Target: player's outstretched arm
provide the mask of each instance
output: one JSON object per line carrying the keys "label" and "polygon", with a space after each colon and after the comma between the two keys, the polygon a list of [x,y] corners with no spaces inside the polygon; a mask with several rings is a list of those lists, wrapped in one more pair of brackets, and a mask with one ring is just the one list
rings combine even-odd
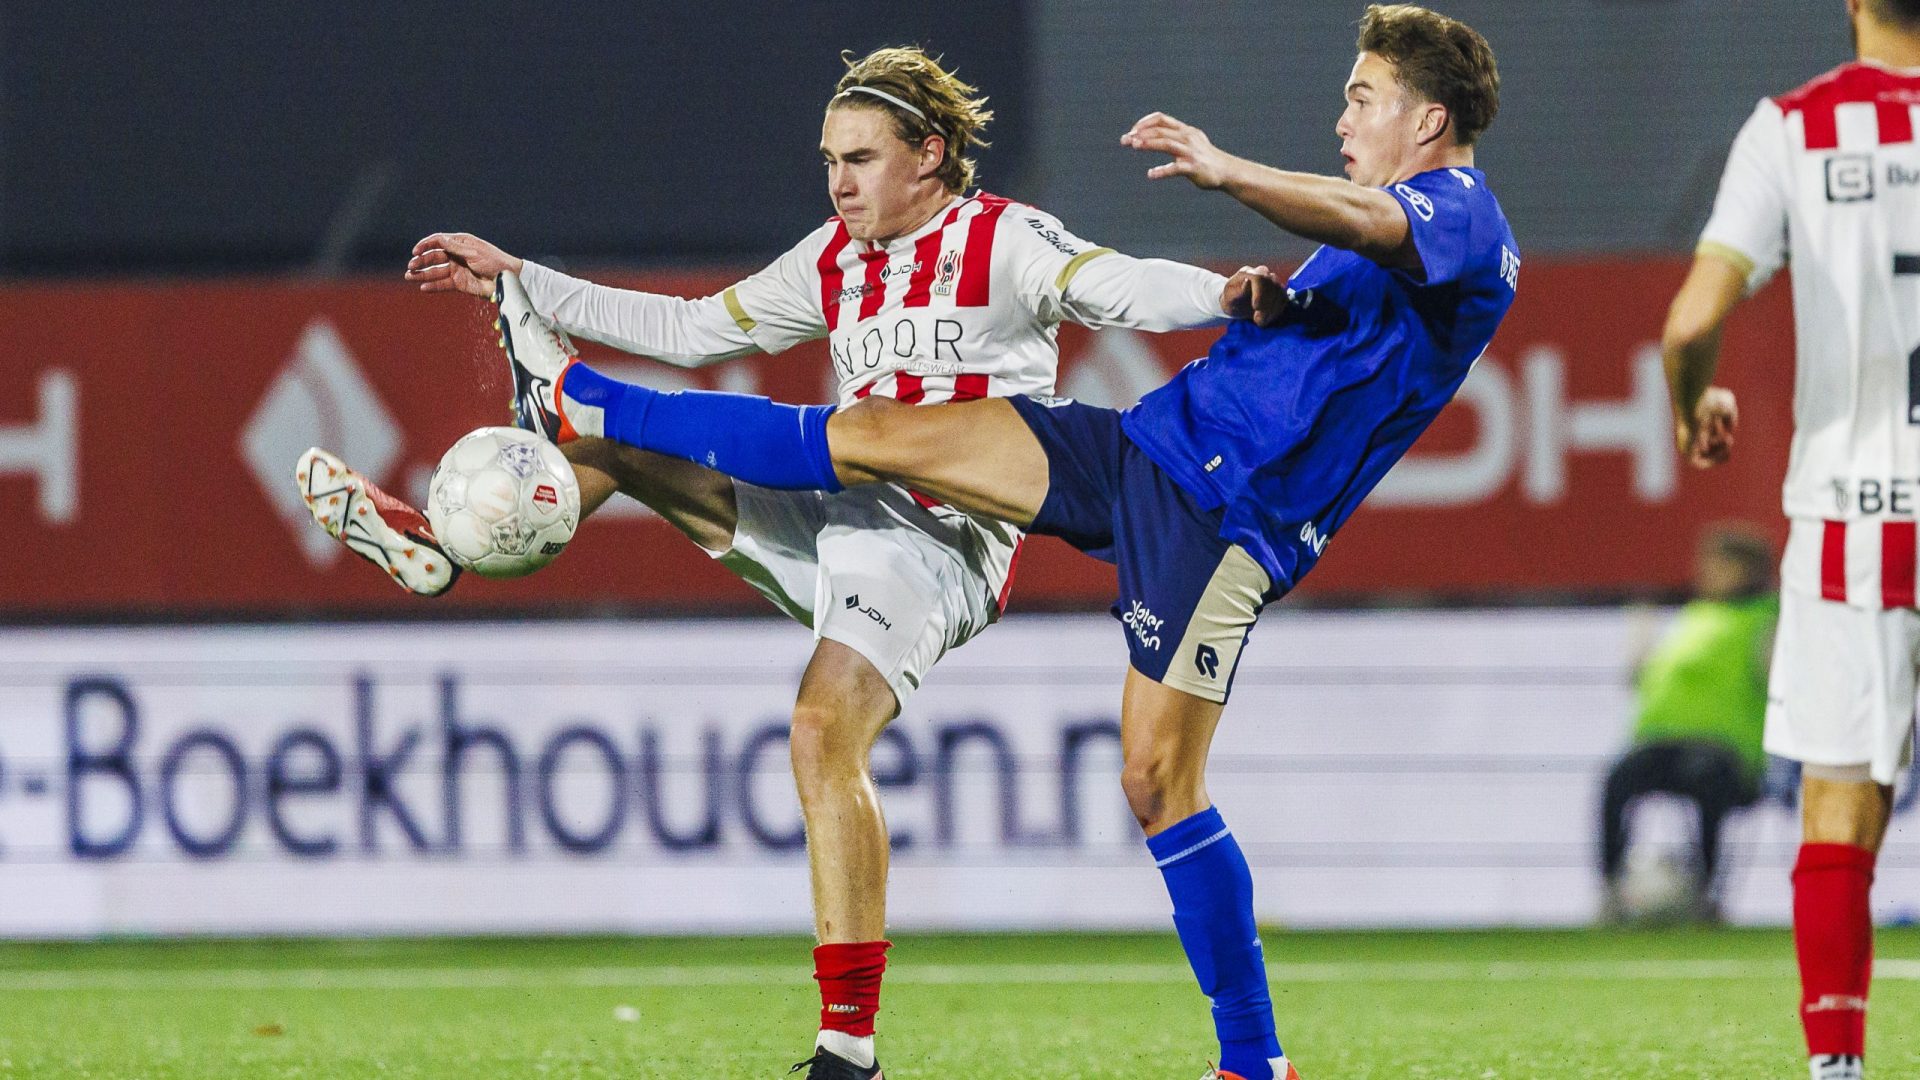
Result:
{"label": "player's outstretched arm", "polygon": [[405,276],[426,292],[456,291],[491,298],[499,273],[519,275],[536,309],[568,332],[624,351],[685,367],[696,367],[761,351],[760,346],[719,296],[693,300],[597,285],[512,256],[489,242],[467,233],[434,233],[416,243]]}
{"label": "player's outstretched arm", "polygon": [[1738,419],[1736,402],[1731,391],[1711,385],[1719,354],[1721,336],[1726,318],[1746,294],[1747,272],[1709,249],[1696,255],[1689,273],[1671,305],[1663,333],[1663,356],[1674,414],[1677,451],[1691,464],[1700,469],[1722,464],[1730,458]]}
{"label": "player's outstretched arm", "polygon": [[1091,328],[1120,327],[1158,332],[1218,325],[1222,319],[1249,319],[1265,327],[1276,321],[1286,303],[1285,287],[1266,266],[1243,267],[1229,278],[1199,268],[1159,259],[1137,259],[1111,252],[1088,262],[1071,280],[1061,297],[1062,313],[1072,321]]}
{"label": "player's outstretched arm", "polygon": [[1214,146],[1202,130],[1158,111],[1140,119],[1121,139],[1122,145],[1139,150],[1164,153],[1172,159],[1148,170],[1149,179],[1184,177],[1203,189],[1222,190],[1289,232],[1312,241],[1352,251],[1385,266],[1417,270],[1420,260],[1404,210],[1397,199],[1383,191],[1337,178],[1280,170],[1229,154]]}

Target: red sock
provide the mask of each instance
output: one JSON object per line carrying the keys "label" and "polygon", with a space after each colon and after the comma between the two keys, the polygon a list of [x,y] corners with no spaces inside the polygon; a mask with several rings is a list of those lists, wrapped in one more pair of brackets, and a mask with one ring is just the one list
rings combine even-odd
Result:
{"label": "red sock", "polygon": [[821,1028],[845,1033],[857,1037],[868,1037],[874,1034],[881,984],[886,964],[886,952],[892,942],[878,941],[819,945],[814,951],[815,966],[822,999]]}
{"label": "red sock", "polygon": [[1803,843],[1793,875],[1795,942],[1803,988],[1801,1015],[1810,1055],[1864,1055],[1865,1014],[1872,961],[1872,925],[1867,897],[1874,874],[1875,853],[1851,845]]}

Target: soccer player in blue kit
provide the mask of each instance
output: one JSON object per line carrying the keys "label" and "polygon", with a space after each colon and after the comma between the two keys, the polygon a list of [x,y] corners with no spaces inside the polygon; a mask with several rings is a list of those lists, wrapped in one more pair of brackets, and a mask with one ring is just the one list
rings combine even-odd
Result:
{"label": "soccer player in blue kit", "polygon": [[960,508],[1053,536],[1116,565],[1130,660],[1122,707],[1123,788],[1172,899],[1177,933],[1211,1006],[1220,1043],[1219,1080],[1297,1079],[1278,1042],[1245,858],[1205,791],[1204,764],[1243,645],[1261,607],[1289,591],[1314,565],[1337,530],[1458,389],[1513,302],[1520,264],[1517,245],[1483,173],[1474,168],[1474,142],[1497,112],[1498,72],[1488,43],[1467,25],[1410,4],[1368,6],[1338,126],[1348,179],[1284,172],[1220,152],[1199,129],[1157,112],[1140,120],[1121,142],[1171,158],[1148,172],[1224,191],[1289,232],[1322,243],[1284,286],[1263,277],[1209,353],[1124,412],[1055,399],[1013,397],[921,408],[872,398],[847,407],[782,405],[751,396],[698,392],[662,393],[613,381],[574,360],[558,372],[516,366],[516,386],[577,431],[684,458],[768,488],[832,490],[890,480]]}

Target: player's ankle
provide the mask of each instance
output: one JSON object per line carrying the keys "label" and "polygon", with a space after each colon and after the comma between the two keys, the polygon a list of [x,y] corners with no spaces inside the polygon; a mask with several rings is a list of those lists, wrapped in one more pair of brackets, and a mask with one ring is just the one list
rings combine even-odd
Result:
{"label": "player's ankle", "polygon": [[875,1064],[876,1057],[874,1036],[857,1036],[846,1032],[830,1029],[820,1029],[816,1039],[816,1047],[846,1059],[863,1069],[871,1069]]}

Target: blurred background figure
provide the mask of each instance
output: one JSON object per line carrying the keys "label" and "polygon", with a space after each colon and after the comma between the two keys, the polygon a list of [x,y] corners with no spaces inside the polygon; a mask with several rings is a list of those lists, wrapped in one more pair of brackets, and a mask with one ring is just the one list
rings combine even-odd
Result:
{"label": "blurred background figure", "polygon": [[[1767,761],[1762,745],[1771,646],[1779,608],[1773,570],[1776,557],[1766,537],[1744,525],[1720,525],[1708,531],[1699,547],[1692,600],[1678,610],[1669,628],[1637,668],[1637,710],[1630,748],[1608,770],[1601,810],[1601,864],[1605,885],[1602,916],[1612,921],[1648,918],[1687,918],[1716,922],[1719,916],[1720,836],[1727,814],[1759,801]],[[1640,796],[1664,793],[1692,803],[1698,814],[1697,847],[1676,884],[1671,866],[1657,859],[1628,866],[1629,812]]]}

